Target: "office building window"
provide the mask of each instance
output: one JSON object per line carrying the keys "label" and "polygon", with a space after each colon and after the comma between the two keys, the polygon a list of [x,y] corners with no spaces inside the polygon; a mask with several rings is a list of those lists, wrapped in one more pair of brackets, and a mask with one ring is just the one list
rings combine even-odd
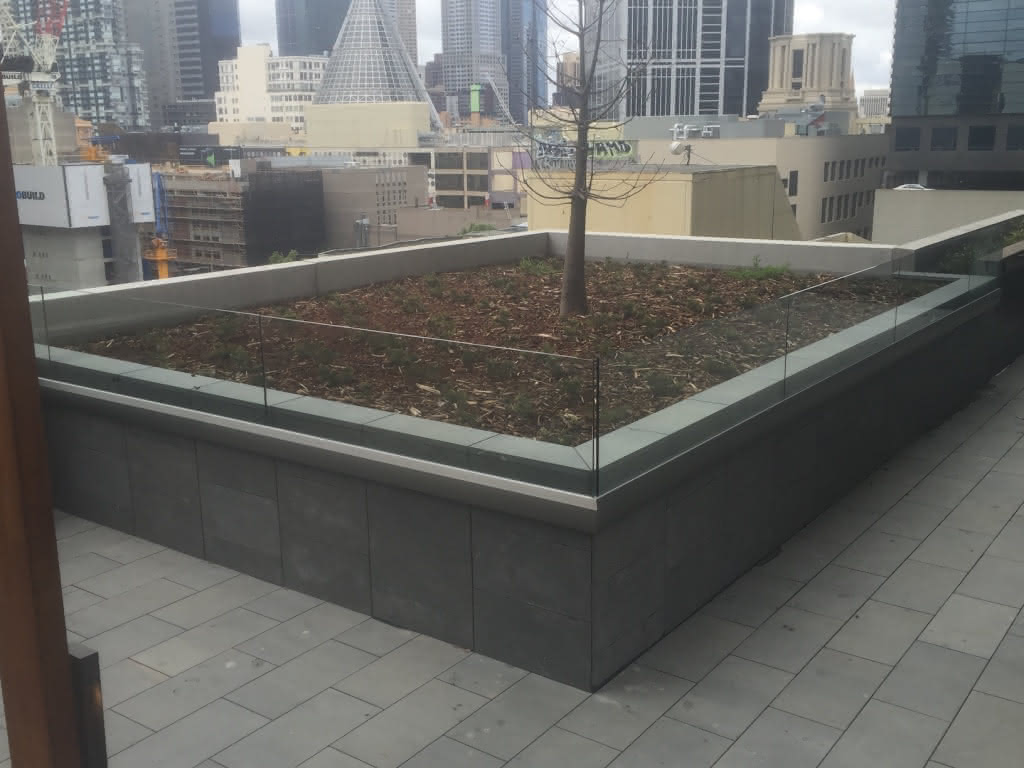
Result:
{"label": "office building window", "polygon": [[969,127],[968,136],[968,151],[990,151],[994,149],[995,143],[995,126],[991,125],[977,125]]}
{"label": "office building window", "polygon": [[955,151],[957,146],[957,126],[933,126],[931,133],[931,142],[930,147],[932,151]]}
{"label": "office building window", "polygon": [[798,193],[798,171],[794,171],[790,171],[787,182],[788,186],[788,194],[795,197]]}
{"label": "office building window", "polygon": [[829,179],[829,163],[825,162],[823,166],[823,181],[828,183]]}
{"label": "office building window", "polygon": [[1024,150],[1024,124],[1016,124],[1007,126],[1007,150],[1014,151],[1019,151]]}
{"label": "office building window", "polygon": [[832,181],[836,180],[837,169],[837,165],[838,165],[837,161],[831,161],[830,165],[829,180]]}
{"label": "office building window", "polygon": [[915,127],[901,126],[894,129],[894,150],[898,152],[905,151],[916,151],[920,149],[920,127]]}
{"label": "office building window", "polygon": [[797,211],[797,204],[791,204],[791,209],[794,216],[795,218]]}
{"label": "office building window", "polygon": [[828,197],[828,221],[831,222],[834,220],[835,206],[835,197]]}
{"label": "office building window", "polygon": [[821,206],[820,223],[825,223],[827,215],[827,198],[822,198],[821,202]]}

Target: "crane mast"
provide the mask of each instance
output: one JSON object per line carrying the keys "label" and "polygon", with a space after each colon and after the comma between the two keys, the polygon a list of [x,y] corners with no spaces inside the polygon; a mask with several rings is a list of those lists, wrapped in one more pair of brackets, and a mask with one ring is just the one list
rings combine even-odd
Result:
{"label": "crane mast", "polygon": [[2,56],[4,62],[20,57],[32,59],[32,68],[19,87],[30,96],[30,130],[34,163],[40,165],[56,167],[58,160],[54,113],[55,107],[54,95],[60,75],[54,71],[59,43],[66,20],[69,0],[41,0],[31,39],[16,21],[10,8],[9,0],[0,0],[0,42],[3,46]]}

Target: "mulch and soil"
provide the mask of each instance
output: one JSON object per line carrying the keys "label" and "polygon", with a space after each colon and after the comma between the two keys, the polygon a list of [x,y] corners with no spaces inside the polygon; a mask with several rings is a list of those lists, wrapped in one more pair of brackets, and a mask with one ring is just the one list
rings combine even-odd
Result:
{"label": "mulch and soil", "polygon": [[[94,340],[79,347],[86,352],[218,378],[265,385],[270,388],[568,445],[589,441],[598,425],[601,434],[631,422],[933,289],[936,284],[856,277],[821,285],[834,276],[798,274],[779,268],[716,270],[658,264],[589,263],[586,268],[590,313],[584,317],[558,318],[562,264],[552,260],[523,260],[520,264],[410,278],[280,305],[251,308],[250,313],[214,312],[183,324]],[[812,286],[820,286],[781,303],[782,297]]]}

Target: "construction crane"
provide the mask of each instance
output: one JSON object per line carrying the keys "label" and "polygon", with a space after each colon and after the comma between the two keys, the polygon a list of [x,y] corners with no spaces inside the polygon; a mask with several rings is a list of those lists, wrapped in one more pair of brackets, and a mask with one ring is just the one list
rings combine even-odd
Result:
{"label": "construction crane", "polygon": [[3,46],[2,59],[6,69],[9,62],[31,60],[33,71],[27,72],[19,87],[20,91],[31,96],[30,127],[34,162],[39,165],[56,166],[58,161],[54,114],[54,95],[60,75],[54,71],[59,42],[66,22],[69,0],[40,0],[33,34],[30,38],[15,20],[10,8],[9,0],[0,0],[0,42]]}
{"label": "construction crane", "polygon": [[486,75],[487,82],[495,96],[501,110],[511,126],[516,126],[517,122],[512,115],[508,105],[502,94],[499,90],[492,76],[489,74]]}
{"label": "construction crane", "polygon": [[176,250],[168,248],[169,236],[166,197],[162,174],[154,173],[153,178],[155,221],[155,235],[151,241],[151,246],[146,249],[144,257],[155,266],[157,279],[167,279],[170,275],[170,261],[177,258]]}

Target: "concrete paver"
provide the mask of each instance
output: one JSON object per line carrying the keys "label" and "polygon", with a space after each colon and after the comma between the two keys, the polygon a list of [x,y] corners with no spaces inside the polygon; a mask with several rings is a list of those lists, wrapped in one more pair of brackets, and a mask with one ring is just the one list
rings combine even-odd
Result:
{"label": "concrete paver", "polygon": [[[590,695],[474,653],[58,512],[56,517],[69,636],[99,650],[112,768],[230,768],[256,766],[323,768],[467,768],[710,766],[1001,768],[1017,764],[1024,751],[1024,596],[1024,358],[993,382],[976,401],[882,467],[783,546],[778,557],[753,570],[673,631],[596,694]],[[0,714],[0,768],[10,768],[5,719]]]}

